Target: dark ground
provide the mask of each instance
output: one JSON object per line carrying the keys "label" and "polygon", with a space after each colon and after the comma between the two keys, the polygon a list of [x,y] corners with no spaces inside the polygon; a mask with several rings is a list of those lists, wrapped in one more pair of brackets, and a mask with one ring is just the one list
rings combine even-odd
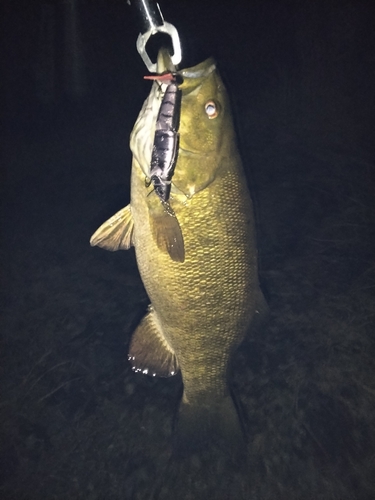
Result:
{"label": "dark ground", "polygon": [[136,33],[125,1],[80,1],[78,32],[68,28],[67,4],[50,2],[3,2],[2,98],[2,173],[1,305],[0,498],[4,500],[197,498],[267,500],[372,500],[375,496],[375,329],[374,105],[375,61],[374,11],[360,1],[253,1],[245,8],[242,2],[160,1],[165,18],[175,24],[183,38],[187,66],[212,53],[218,61],[232,99],[243,158],[256,208],[261,278],[272,311],[268,323],[249,336],[236,357],[232,383],[248,417],[248,464],[234,470],[219,453],[211,452],[184,465],[172,464],[167,470],[173,417],[180,393],[180,379],[156,380],[132,373],[127,361],[127,349],[132,331],[149,304],[131,251],[112,254],[89,246],[90,235],[108,217],[128,203],[130,168],[129,135],[150,85],[141,78],[147,72],[135,49]]}

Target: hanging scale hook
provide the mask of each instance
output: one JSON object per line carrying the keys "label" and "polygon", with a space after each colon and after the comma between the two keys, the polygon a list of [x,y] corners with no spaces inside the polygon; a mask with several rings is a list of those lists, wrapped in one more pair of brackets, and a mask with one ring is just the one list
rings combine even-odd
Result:
{"label": "hanging scale hook", "polygon": [[146,51],[146,45],[150,37],[158,33],[166,33],[171,37],[173,50],[173,54],[171,58],[172,63],[176,66],[180,63],[182,57],[180,40],[177,30],[172,24],[165,22],[158,4],[153,0],[128,0],[128,3],[134,5],[134,6],[138,12],[138,16],[141,21],[141,32],[138,37],[136,44],[139,53],[150,72],[156,73],[157,69],[157,64],[152,62]]}

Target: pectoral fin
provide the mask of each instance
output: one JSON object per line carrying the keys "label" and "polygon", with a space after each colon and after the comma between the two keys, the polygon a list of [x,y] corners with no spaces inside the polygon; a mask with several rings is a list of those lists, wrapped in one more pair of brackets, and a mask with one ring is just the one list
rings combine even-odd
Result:
{"label": "pectoral fin", "polygon": [[143,319],[133,335],[130,345],[128,358],[132,365],[134,371],[144,373],[153,376],[167,377],[175,375],[179,369],[177,359],[174,352],[166,340],[153,310],[150,307],[150,310]]}
{"label": "pectoral fin", "polygon": [[93,235],[90,240],[90,246],[97,246],[112,251],[129,249],[134,244],[132,239],[133,235],[134,222],[132,217],[130,205],[129,205],[119,211],[113,216],[101,225]]}
{"label": "pectoral fin", "polygon": [[182,232],[177,218],[173,210],[168,202],[161,202],[159,198],[155,197],[152,201],[150,199],[149,206],[150,222],[152,233],[157,245],[160,250],[169,254],[172,260],[179,262],[184,262],[185,256],[184,242]]}

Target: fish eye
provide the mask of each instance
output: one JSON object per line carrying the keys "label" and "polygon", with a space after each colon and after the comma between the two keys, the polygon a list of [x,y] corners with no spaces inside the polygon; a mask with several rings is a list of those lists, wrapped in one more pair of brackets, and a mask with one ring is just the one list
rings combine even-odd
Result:
{"label": "fish eye", "polygon": [[213,119],[217,117],[219,112],[218,106],[217,105],[213,100],[209,100],[205,105],[205,111],[209,119]]}

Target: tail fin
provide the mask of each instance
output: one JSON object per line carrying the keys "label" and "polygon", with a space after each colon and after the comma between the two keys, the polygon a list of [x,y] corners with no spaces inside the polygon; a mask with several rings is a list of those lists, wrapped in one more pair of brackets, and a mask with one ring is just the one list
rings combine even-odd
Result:
{"label": "tail fin", "polygon": [[237,408],[231,396],[228,395],[218,401],[207,401],[192,404],[182,401],[180,405],[177,421],[175,426],[174,443],[174,451],[176,455],[182,456],[205,450],[212,447],[224,450],[235,459],[242,457],[246,454],[246,437],[243,423],[240,418]]}

